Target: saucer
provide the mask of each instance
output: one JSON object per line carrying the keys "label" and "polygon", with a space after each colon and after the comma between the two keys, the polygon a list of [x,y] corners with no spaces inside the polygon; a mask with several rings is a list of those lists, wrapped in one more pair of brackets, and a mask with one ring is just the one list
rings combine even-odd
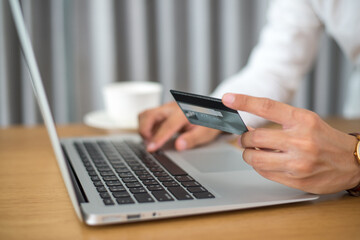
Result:
{"label": "saucer", "polygon": [[138,125],[138,123],[137,122],[133,123],[121,123],[117,121],[112,120],[107,114],[105,110],[99,110],[101,111],[97,111],[91,112],[86,114],[83,119],[85,124],[92,127],[103,129],[137,129]]}

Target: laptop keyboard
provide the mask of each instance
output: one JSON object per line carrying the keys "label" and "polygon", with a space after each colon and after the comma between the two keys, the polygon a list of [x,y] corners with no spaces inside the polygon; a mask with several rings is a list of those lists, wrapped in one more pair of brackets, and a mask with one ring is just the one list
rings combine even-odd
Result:
{"label": "laptop keyboard", "polygon": [[129,141],[115,141],[113,142],[101,141],[95,142],[76,142],[74,145],[92,181],[105,205],[126,204],[159,202],[181,200],[179,201],[188,200],[215,198],[210,192],[171,160],[161,151],[150,153],[146,152],[142,144]]}

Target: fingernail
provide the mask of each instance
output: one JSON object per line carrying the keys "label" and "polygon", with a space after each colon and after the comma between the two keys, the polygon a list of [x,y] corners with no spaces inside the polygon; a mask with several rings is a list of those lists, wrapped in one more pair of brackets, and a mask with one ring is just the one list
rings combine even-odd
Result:
{"label": "fingernail", "polygon": [[185,150],[187,147],[187,142],[185,140],[181,139],[179,139],[177,143],[178,150]]}
{"label": "fingernail", "polygon": [[147,146],[147,151],[154,151],[156,148],[156,144],[154,142],[150,142]]}
{"label": "fingernail", "polygon": [[230,93],[224,95],[222,100],[223,100],[224,103],[231,104],[235,101],[235,96],[232,94],[228,94]]}

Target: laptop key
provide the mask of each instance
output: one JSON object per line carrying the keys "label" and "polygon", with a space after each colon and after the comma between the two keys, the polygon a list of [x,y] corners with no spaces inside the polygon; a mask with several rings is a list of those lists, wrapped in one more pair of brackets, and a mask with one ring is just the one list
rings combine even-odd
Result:
{"label": "laptop key", "polygon": [[146,188],[140,187],[136,188],[131,188],[129,189],[131,193],[136,194],[141,193],[145,193],[148,192],[144,189]]}
{"label": "laptop key", "polygon": [[123,192],[114,192],[112,193],[115,198],[125,198],[130,197],[129,193],[125,191]]}
{"label": "laptop key", "polygon": [[107,176],[103,177],[103,180],[106,181],[114,181],[118,180],[118,178],[114,176]]}
{"label": "laptop key", "polygon": [[165,172],[156,172],[153,174],[157,177],[168,177],[169,175]]}
{"label": "laptop key", "polygon": [[171,177],[169,176],[168,176],[166,177],[158,177],[158,180],[162,182],[170,182],[175,180]]}
{"label": "laptop key", "polygon": [[133,177],[133,174],[129,172],[125,173],[120,173],[118,174],[120,178]]}
{"label": "laptop key", "polygon": [[155,191],[151,193],[153,194],[153,195],[158,201],[162,202],[163,201],[174,201],[174,200],[170,195],[170,194],[165,191]]}
{"label": "laptop key", "polygon": [[100,179],[97,175],[95,176],[91,176],[91,180],[94,181],[100,181]]}
{"label": "laptop key", "polygon": [[114,203],[112,199],[110,198],[107,198],[103,199],[104,204],[107,205],[114,205]]}
{"label": "laptop key", "polygon": [[119,192],[126,191],[125,187],[121,186],[113,186],[109,187],[110,191],[113,192]]}
{"label": "laptop key", "polygon": [[163,172],[163,169],[159,167],[153,167],[149,168],[150,171],[154,173],[157,172]]}
{"label": "laptop key", "polygon": [[83,163],[85,167],[92,166],[91,162],[87,159],[85,160],[82,159]]}
{"label": "laptop key", "polygon": [[97,169],[104,167],[108,167],[108,166],[105,162],[101,161],[95,161],[94,159],[94,163],[96,167],[97,168],[99,168]]}
{"label": "laptop key", "polygon": [[97,187],[97,191],[100,193],[101,192],[107,192],[107,189],[103,186],[99,187]]}
{"label": "laptop key", "polygon": [[189,200],[194,198],[181,187],[177,186],[179,187],[169,187],[167,188],[171,193],[173,195],[179,200]]}
{"label": "laptop key", "polygon": [[95,169],[91,166],[86,166],[86,170],[89,171],[94,171]]}
{"label": "laptop key", "polygon": [[154,167],[158,167],[158,164],[154,162],[149,162],[151,163],[148,162],[146,163],[144,163],[147,168],[149,168],[149,169]]}
{"label": "laptop key", "polygon": [[96,172],[97,171],[88,171],[89,176],[98,176]]}
{"label": "laptop key", "polygon": [[120,168],[115,168],[115,171],[118,173],[129,173],[130,172],[128,168],[126,167],[118,167]]}
{"label": "laptop key", "polygon": [[126,177],[128,178],[123,178],[122,180],[124,183],[137,182],[139,181],[134,177]]}
{"label": "laptop key", "polygon": [[121,181],[115,180],[117,181],[107,181],[105,182],[108,187],[115,186],[121,186],[123,185],[119,182]]}
{"label": "laptop key", "polygon": [[181,182],[181,184],[185,187],[192,187],[201,186],[198,182],[194,181],[192,182]]}
{"label": "laptop key", "polygon": [[100,175],[104,177],[105,176],[114,176],[114,172],[112,171],[99,171]]}
{"label": "laptop key", "polygon": [[176,182],[174,181],[173,181],[171,182],[163,182],[163,185],[166,187],[176,187],[180,185]]}
{"label": "laptop key", "polygon": [[135,171],[145,171],[146,169],[144,167],[140,166],[135,166],[137,167],[133,167],[132,170]]}
{"label": "laptop key", "polygon": [[132,183],[126,183],[126,185],[129,189],[130,188],[143,187],[141,186],[143,185],[138,182],[134,182]]}
{"label": "laptop key", "polygon": [[192,193],[207,192],[207,190],[203,187],[188,187],[187,190]]}
{"label": "laptop key", "polygon": [[147,189],[150,191],[160,191],[165,189],[160,185],[159,184],[157,185],[151,185],[147,186]]}
{"label": "laptop key", "polygon": [[134,156],[129,156],[131,157],[124,158],[126,162],[127,162],[129,166],[134,165],[134,166],[136,165],[141,166],[138,161]]}
{"label": "laptop key", "polygon": [[135,203],[131,197],[127,197],[125,198],[117,198],[116,200],[118,204],[133,204]]}
{"label": "laptop key", "polygon": [[147,175],[142,175],[138,176],[139,179],[143,181],[148,180],[155,180],[152,176],[148,174],[149,175],[145,174]]}
{"label": "laptop key", "polygon": [[194,193],[195,198],[200,199],[215,198],[215,196],[209,192],[201,192],[199,193]]}
{"label": "laptop key", "polygon": [[133,171],[135,167],[136,168],[141,167],[142,166],[138,163],[128,163],[128,164]]}
{"label": "laptop key", "polygon": [[149,175],[149,172],[145,170],[139,170],[134,172],[136,173],[135,174],[139,176],[140,175],[147,175],[145,174]]}
{"label": "laptop key", "polygon": [[143,184],[147,186],[150,185],[156,185],[159,183],[155,180],[153,179],[151,180],[145,180],[144,179]]}
{"label": "laptop key", "polygon": [[190,176],[188,175],[184,175],[186,176],[176,176],[175,178],[180,182],[185,182],[194,181],[194,179]]}
{"label": "laptop key", "polygon": [[102,182],[100,181],[94,181],[93,183],[96,187],[100,187],[103,186]]}
{"label": "laptop key", "polygon": [[112,166],[115,168],[116,168],[126,167],[127,166],[123,163],[119,161],[114,162],[116,161],[111,161]]}
{"label": "laptop key", "polygon": [[108,192],[104,192],[100,193],[101,198],[106,199],[107,198],[111,198],[111,197]]}
{"label": "laptop key", "polygon": [[102,167],[97,167],[97,168],[99,172],[102,172],[105,171],[103,172],[107,171],[111,171],[111,168],[108,166],[104,166]]}
{"label": "laptop key", "polygon": [[154,202],[153,198],[151,198],[151,196],[147,193],[137,193],[139,194],[134,194],[135,199],[140,203],[143,203]]}
{"label": "laptop key", "polygon": [[87,167],[92,166],[91,162],[89,161],[83,161],[84,166]]}

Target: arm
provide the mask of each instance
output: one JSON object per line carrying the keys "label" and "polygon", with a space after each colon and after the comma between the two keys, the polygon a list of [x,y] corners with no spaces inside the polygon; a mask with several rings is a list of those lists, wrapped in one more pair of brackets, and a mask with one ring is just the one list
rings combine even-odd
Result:
{"label": "arm", "polygon": [[[242,71],[226,80],[218,86],[213,95],[220,98],[227,92],[235,92],[254,96],[265,97],[283,102],[288,102],[299,85],[305,74],[309,69],[313,61],[317,51],[318,40],[322,29],[322,25],[308,1],[289,0],[278,0],[271,3],[268,13],[268,21],[261,33],[258,45],[254,49],[247,65]],[[258,126],[264,122],[264,119],[248,113],[240,113],[246,124],[252,126]]]}

